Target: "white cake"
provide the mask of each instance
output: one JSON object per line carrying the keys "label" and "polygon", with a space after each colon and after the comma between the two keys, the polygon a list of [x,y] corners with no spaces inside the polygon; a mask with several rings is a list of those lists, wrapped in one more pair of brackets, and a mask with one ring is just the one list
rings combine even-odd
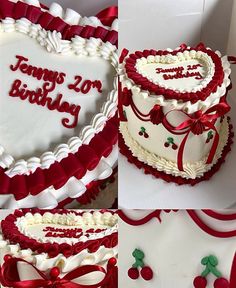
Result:
{"label": "white cake", "polygon": [[123,53],[120,66],[121,95],[120,100],[120,112],[125,114],[122,118],[120,128],[124,144],[121,144],[121,152],[126,155],[129,160],[138,166],[142,167],[155,176],[181,184],[185,183],[194,184],[202,180],[208,179],[217,170],[228,151],[232,136],[229,120],[226,116],[230,109],[226,99],[227,94],[231,86],[230,76],[231,70],[227,56],[222,56],[219,51],[214,51],[201,44],[195,47],[189,47],[184,44],[174,50],[169,49],[163,50],[151,50],[137,51],[133,53]]}

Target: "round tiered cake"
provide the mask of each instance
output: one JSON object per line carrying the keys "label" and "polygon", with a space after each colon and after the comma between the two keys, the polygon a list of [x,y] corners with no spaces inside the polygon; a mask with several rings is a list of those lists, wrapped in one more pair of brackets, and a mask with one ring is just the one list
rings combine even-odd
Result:
{"label": "round tiered cake", "polygon": [[131,162],[135,163],[139,167],[143,167],[146,173],[151,173],[168,181],[173,181],[179,184],[187,183],[194,184],[202,180],[207,179],[216,171],[230,149],[232,134],[227,114],[231,108],[225,99],[231,86],[230,75],[230,65],[227,56],[222,57],[219,51],[215,52],[201,44],[196,47],[189,47],[184,44],[174,50],[150,50],[138,51],[132,54],[124,50],[121,56],[120,73],[121,88],[120,111],[122,120],[120,128],[122,134],[121,145],[121,152],[127,156]]}
{"label": "round tiered cake", "polygon": [[66,282],[71,283],[69,287],[117,287],[117,272],[116,263],[118,238],[117,231],[117,222],[118,218],[115,212],[107,210],[88,211],[58,210],[45,211],[41,210],[17,210],[5,218],[1,223],[2,234],[0,244],[1,280],[4,287],[21,287],[19,285],[29,285],[23,287],[64,287]]}
{"label": "round tiered cake", "polygon": [[63,11],[62,7],[54,2],[48,9],[40,4],[38,0],[13,1],[4,0],[0,2],[0,54],[5,56],[0,59],[1,77],[0,135],[1,140],[0,153],[0,207],[7,208],[30,208],[34,207],[45,208],[57,207],[58,203],[68,198],[80,198],[95,181],[108,178],[112,173],[117,161],[117,122],[116,118],[117,94],[117,40],[118,36],[117,27],[117,20],[113,15],[110,20],[106,18],[106,26],[96,17],[84,17],[70,9]]}

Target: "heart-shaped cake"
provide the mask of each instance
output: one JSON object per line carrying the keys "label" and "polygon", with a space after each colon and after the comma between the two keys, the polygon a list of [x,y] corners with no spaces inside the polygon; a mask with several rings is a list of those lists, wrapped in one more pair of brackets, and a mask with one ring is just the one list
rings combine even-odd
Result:
{"label": "heart-shaped cake", "polygon": [[[9,283],[5,286],[10,286],[9,281],[13,281],[10,277],[9,270],[3,266],[14,265],[17,272],[14,277],[17,279],[17,273],[20,280],[31,281],[37,279],[42,281],[55,281],[61,279],[69,280],[73,283],[84,284],[94,284],[115,281],[115,273],[114,266],[116,262],[118,237],[117,232],[117,226],[118,218],[116,212],[107,210],[98,211],[49,210],[29,210],[25,211],[18,210],[6,217],[1,223],[2,227],[1,255],[4,256],[5,264],[1,263],[3,277],[1,279],[3,285]],[[95,287],[103,287],[103,283]],[[41,287],[47,287],[45,282]]]}
{"label": "heart-shaped cake", "polygon": [[219,51],[214,52],[201,43],[195,47],[189,47],[184,44],[174,50],[150,50],[138,51],[132,54],[125,50],[122,53],[121,58],[120,77],[122,89],[120,101],[121,114],[125,113],[120,126],[122,136],[120,144],[121,152],[127,156],[130,162],[135,163],[139,168],[143,167],[145,171],[163,179],[181,184],[189,183],[193,185],[212,176],[224,160],[232,141],[231,125],[229,125],[229,120],[226,116],[230,109],[226,99],[228,91],[231,87],[230,78],[230,66],[227,56],[222,57]]}
{"label": "heart-shaped cake", "polygon": [[[84,18],[76,12],[70,9],[64,11],[59,5],[54,3],[50,8],[41,7],[40,3],[36,0],[16,1],[3,0],[0,4],[0,53],[5,56],[0,59],[1,77],[0,136],[1,140],[0,147],[1,185],[0,190],[2,207],[31,207],[36,206],[55,207],[58,202],[70,197],[75,198],[81,196],[86,190],[86,186],[95,180],[100,180],[109,177],[117,159],[115,146],[117,139],[115,114],[117,101],[117,20],[111,21],[111,26],[104,26],[97,17]],[[54,195],[54,191],[62,188],[59,198]],[[32,202],[27,204],[26,197],[31,197]],[[23,200],[20,205],[16,201]],[[41,198],[43,192],[45,197]]]}

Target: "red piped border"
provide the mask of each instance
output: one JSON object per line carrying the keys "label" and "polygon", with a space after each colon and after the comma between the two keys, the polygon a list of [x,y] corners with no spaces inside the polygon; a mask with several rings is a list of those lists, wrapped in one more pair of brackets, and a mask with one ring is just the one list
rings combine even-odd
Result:
{"label": "red piped border", "polygon": [[215,219],[223,221],[229,221],[236,220],[236,213],[224,214],[222,214],[222,213],[211,210],[207,210],[209,209],[205,210],[201,210],[204,211],[202,212],[209,216]]}
{"label": "red piped border", "polygon": [[25,18],[35,24],[40,24],[44,29],[52,31],[56,30],[62,34],[62,39],[69,40],[76,36],[79,36],[88,39],[91,37],[98,38],[105,42],[109,42],[114,45],[118,46],[118,32],[113,30],[109,30],[105,28],[100,26],[94,27],[88,25],[84,26],[78,25],[73,25],[67,24],[64,20],[59,17],[52,16],[48,11],[42,11],[42,9],[38,7],[24,3],[19,1],[15,3],[8,0],[0,0],[0,21],[8,17],[12,18],[16,20],[23,18]]}
{"label": "red piped border", "polygon": [[[208,49],[201,43],[197,47],[193,47],[189,48],[185,45],[181,45],[180,49],[170,52],[166,50],[150,50],[138,51],[126,58],[125,63],[125,68],[127,76],[132,80],[144,90],[148,91],[156,95],[165,95],[165,99],[173,99],[185,101],[190,101],[191,103],[195,103],[200,100],[204,101],[212,93],[216,92],[217,88],[223,83],[224,77],[224,73],[220,57],[213,51]],[[151,55],[154,56],[158,55],[160,56],[170,54],[175,56],[178,52],[191,51],[189,50],[201,51],[207,54],[212,60],[215,65],[215,72],[211,80],[205,88],[200,91],[196,92],[178,92],[174,90],[170,89],[166,89],[152,82],[147,78],[141,75],[137,70],[135,66],[138,59],[144,57],[146,58]]]}
{"label": "red piped border", "polygon": [[[201,177],[194,179],[186,179],[179,176],[174,176],[161,171],[159,171],[152,167],[138,160],[138,158],[133,156],[132,153],[126,145],[122,136],[120,132],[119,135],[119,144],[120,152],[127,158],[130,163],[134,164],[137,168],[142,169],[143,169],[145,174],[150,174],[157,178],[160,178],[169,183],[172,182],[176,183],[177,185],[181,185],[188,184],[192,186],[193,186],[203,181],[207,181],[208,180],[219,170],[221,166],[225,161],[225,159],[227,155],[231,150],[231,146],[233,143],[233,136],[234,138],[233,127],[231,123],[229,126],[229,136],[227,144],[224,148],[222,152],[222,155],[216,164],[213,166],[211,170],[207,172]],[[228,121],[230,124],[230,119],[228,116]]]}
{"label": "red piped border", "polygon": [[[220,231],[213,229],[208,225],[198,216],[197,211],[193,210],[185,210],[194,222],[200,228],[205,232],[210,235],[219,238],[228,238],[235,237],[236,235],[236,230],[226,231]],[[135,226],[140,226],[145,224],[152,220],[152,219],[157,218],[161,224],[161,213],[163,212],[168,213],[172,211],[170,210],[155,210],[151,212],[147,215],[146,216],[139,219],[133,219],[128,216],[121,210],[118,213],[119,217],[125,222],[130,225]],[[212,210],[207,210],[213,214],[215,213],[217,214],[219,213]],[[171,210],[174,212],[178,212],[178,210]],[[214,219],[216,218],[209,216],[210,217]],[[203,212],[204,214],[204,210],[200,210]],[[231,219],[227,220],[230,221]]]}
{"label": "red piped border", "polygon": [[197,225],[199,227],[205,232],[214,237],[221,238],[227,238],[236,237],[236,230],[226,231],[218,231],[210,227],[198,216],[196,211],[192,210],[187,210],[187,212],[192,219]]}
{"label": "red piped border", "polygon": [[[51,259],[61,253],[67,258],[73,255],[76,255],[85,249],[88,249],[90,253],[94,253],[102,246],[108,248],[112,248],[118,245],[118,233],[116,232],[110,235],[104,237],[100,239],[89,240],[85,242],[79,242],[75,244],[71,245],[66,243],[59,244],[55,243],[42,243],[25,235],[20,232],[15,224],[16,220],[21,217],[26,215],[28,212],[33,214],[39,213],[41,216],[47,212],[54,214],[67,214],[72,212],[69,210],[62,210],[54,209],[50,210],[30,209],[25,209],[21,210],[15,210],[13,214],[8,215],[1,223],[2,232],[5,239],[9,240],[11,244],[19,244],[22,249],[27,249],[29,248],[33,251],[40,254],[43,253],[47,253]],[[114,215],[117,212],[109,210],[100,210],[101,213],[109,212]],[[87,211],[79,212],[73,211],[73,213],[77,215],[82,216]]]}
{"label": "red piped border", "polygon": [[108,120],[103,130],[94,136],[88,145],[82,145],[75,154],[70,153],[67,157],[58,162],[56,162],[47,169],[38,168],[35,172],[28,175],[17,175],[12,178],[5,174],[5,170],[0,167],[0,194],[13,194],[16,200],[20,200],[23,199],[29,195],[35,195],[52,186],[56,189],[63,187],[69,179],[73,176],[80,180],[88,171],[93,170],[98,164],[102,157],[107,157],[112,152],[113,146],[117,143],[118,137],[118,119],[116,115],[109,120]]}

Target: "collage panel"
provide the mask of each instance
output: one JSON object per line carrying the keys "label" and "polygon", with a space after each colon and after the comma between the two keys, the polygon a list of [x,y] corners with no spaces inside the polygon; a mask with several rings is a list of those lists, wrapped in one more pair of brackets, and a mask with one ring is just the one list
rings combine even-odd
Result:
{"label": "collage panel", "polygon": [[183,209],[190,208],[197,209],[208,208],[215,209],[234,208],[236,203],[235,188],[235,167],[236,155],[233,143],[234,127],[236,122],[235,113],[235,54],[235,1],[181,0],[177,1],[169,0],[165,1],[119,0],[119,35],[121,94],[119,101],[119,110],[121,117],[120,127],[119,188],[119,207],[127,209],[152,209],[161,208]]}
{"label": "collage panel", "polygon": [[86,210],[53,209],[51,210],[28,209],[23,210],[0,210],[0,217],[1,222],[0,245],[1,283],[4,287],[25,287],[29,288],[38,287],[46,288],[73,287],[73,288],[90,287],[108,288],[117,287],[117,282],[118,226],[118,217],[116,211]]}
{"label": "collage panel", "polygon": [[136,288],[169,287],[184,288],[203,288],[210,287],[221,288],[225,287],[232,288],[236,286],[236,246],[235,242],[236,232],[236,210],[230,210],[226,211],[222,210],[217,211],[211,210],[121,210],[119,222],[119,263],[123,263],[119,267],[119,287]]}
{"label": "collage panel", "polygon": [[0,2],[1,27],[0,60],[3,93],[1,93],[0,120],[0,136],[1,140],[0,155],[0,209],[35,208],[46,209],[67,207],[72,208],[117,208],[118,189],[117,184],[117,155],[118,127],[116,111],[118,94],[117,83],[118,51],[118,2],[113,0],[105,0],[95,5],[93,1],[81,1],[83,5],[76,1],[60,1],[56,3],[51,0],[4,0]]}
{"label": "collage panel", "polygon": [[118,201],[118,129],[117,112],[118,90],[118,0],[78,0],[59,1],[47,0],[0,0],[0,74],[1,78],[0,115],[0,287],[23,288],[118,288],[118,217],[117,213]]}

